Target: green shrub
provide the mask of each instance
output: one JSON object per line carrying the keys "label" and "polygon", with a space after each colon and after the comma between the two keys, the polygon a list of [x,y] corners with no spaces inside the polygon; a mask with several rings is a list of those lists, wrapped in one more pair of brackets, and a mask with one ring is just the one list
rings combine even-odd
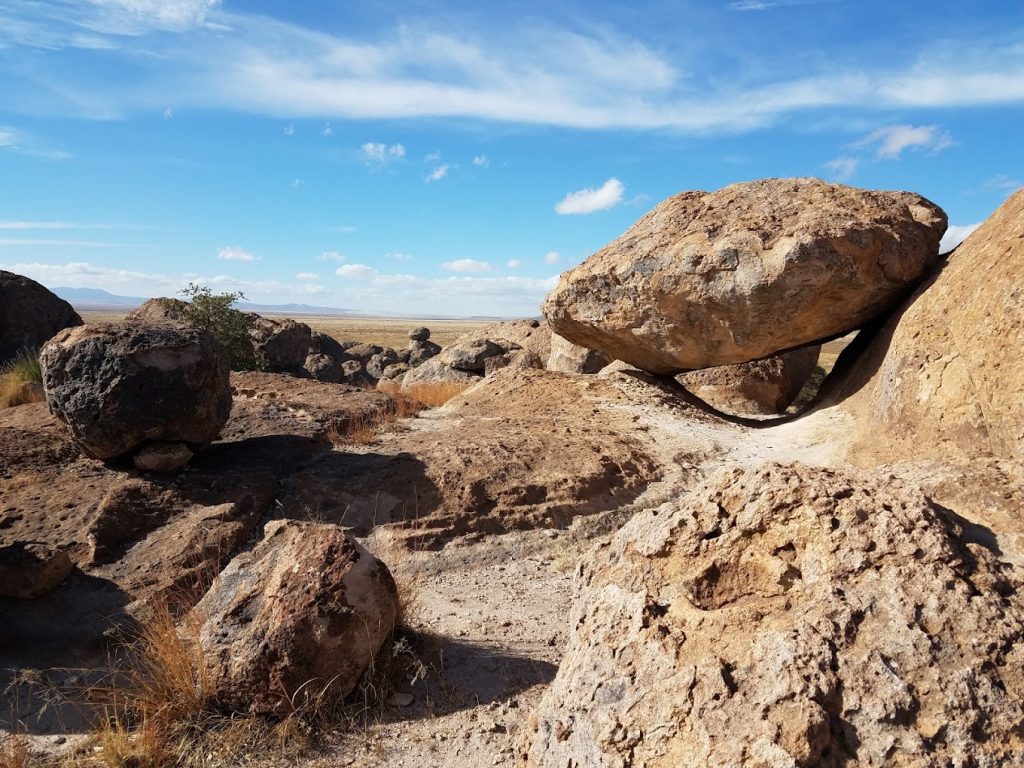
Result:
{"label": "green shrub", "polygon": [[187,297],[189,303],[183,307],[184,319],[191,325],[209,331],[228,353],[232,370],[251,370],[256,367],[249,333],[254,321],[253,315],[232,308],[232,304],[246,297],[240,292],[230,292],[219,294],[212,293],[209,287],[191,283],[180,292]]}
{"label": "green shrub", "polygon": [[42,383],[42,374],[37,350],[23,350],[15,357],[4,364],[0,369],[0,373],[13,378],[20,382],[33,382]]}

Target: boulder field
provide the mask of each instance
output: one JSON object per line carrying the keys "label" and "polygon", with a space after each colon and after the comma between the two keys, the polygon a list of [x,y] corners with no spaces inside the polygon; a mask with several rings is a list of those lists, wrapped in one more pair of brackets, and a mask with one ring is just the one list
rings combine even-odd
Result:
{"label": "boulder field", "polygon": [[[578,767],[1024,766],[1024,417],[1019,398],[1024,316],[1024,192],[1017,193],[951,254],[937,254],[946,215],[917,194],[864,191],[800,179],[753,182],[710,193],[683,193],[656,207],[627,234],[566,275],[544,305],[549,319],[483,328],[413,366],[410,357],[430,342],[425,329],[415,329],[405,351],[310,336],[306,358],[364,376],[396,370],[392,393],[314,379],[307,371],[230,373],[231,412],[207,446],[164,436],[144,438],[145,461],[160,462],[174,444],[197,450],[182,471],[163,475],[121,458],[103,461],[44,403],[0,410],[0,676],[0,686],[23,694],[18,719],[29,732],[60,732],[54,714],[14,671],[88,665],[106,657],[112,639],[163,600],[196,635],[204,670],[225,710],[279,717],[312,680],[336,680],[336,696],[350,692],[402,612],[394,597],[415,573],[415,630],[440,645],[443,661],[396,692],[366,736],[373,765]],[[782,411],[814,366],[822,339],[860,329],[807,412],[761,421],[722,414]],[[417,383],[451,387],[451,400],[408,419],[395,415]],[[359,748],[346,739],[327,747],[327,762],[359,765]],[[550,369],[562,343],[578,348],[571,373]],[[94,365],[127,377],[129,353]],[[46,384],[53,411],[60,414],[61,391]],[[375,427],[356,441],[353,427]]]}

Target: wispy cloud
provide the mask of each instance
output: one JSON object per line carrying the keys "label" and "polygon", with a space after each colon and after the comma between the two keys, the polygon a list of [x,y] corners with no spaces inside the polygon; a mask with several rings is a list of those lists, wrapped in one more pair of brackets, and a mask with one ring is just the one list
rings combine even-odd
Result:
{"label": "wispy cloud", "polygon": [[506,262],[506,267],[510,269],[516,269],[522,267],[522,261],[518,259],[511,259]]}
{"label": "wispy cloud", "polygon": [[346,261],[348,257],[337,251],[327,251],[320,254],[317,258],[320,260],[342,262]]}
{"label": "wispy cloud", "polygon": [[428,183],[435,182],[445,178],[450,170],[450,165],[446,164],[442,164],[435,167],[424,180]]}
{"label": "wispy cloud", "polygon": [[390,253],[385,253],[384,258],[390,260],[400,261],[404,262],[413,259],[413,256],[410,254],[398,252],[388,252]]}
{"label": "wispy cloud", "polygon": [[776,8],[798,6],[833,4],[841,0],[733,0],[728,6],[731,10],[743,12],[772,10]]}
{"label": "wispy cloud", "polygon": [[473,157],[472,164],[477,167],[487,167],[491,164],[489,158],[485,155],[478,155]]}
{"label": "wispy cloud", "polygon": [[258,260],[258,257],[246,250],[235,246],[227,246],[219,249],[217,255],[217,259],[234,261],[251,262]]}
{"label": "wispy cloud", "polygon": [[487,272],[492,268],[490,263],[469,258],[464,258],[446,262],[441,264],[441,268],[447,271],[461,273],[476,273]]}
{"label": "wispy cloud", "polygon": [[823,164],[824,168],[831,172],[832,177],[839,181],[847,181],[854,175],[860,164],[859,158],[848,156],[842,156],[834,159]]}
{"label": "wispy cloud", "polygon": [[967,225],[949,225],[943,237],[940,242],[939,249],[939,253],[946,253],[956,247],[972,233],[981,226],[983,222],[978,222]]}
{"label": "wispy cloud", "polygon": [[621,181],[616,178],[611,177],[600,188],[585,188],[568,194],[559,202],[555,206],[555,211],[560,214],[587,214],[608,209],[618,204],[622,200],[625,188]]}
{"label": "wispy cloud", "polygon": [[65,247],[84,248],[115,248],[119,249],[128,248],[153,248],[154,244],[142,243],[83,240],[73,239],[34,238],[0,238],[0,246],[10,247],[23,246]]}
{"label": "wispy cloud", "polygon": [[550,251],[545,254],[544,259],[544,263],[548,265],[553,265],[558,263],[561,259],[561,253],[554,251]]}
{"label": "wispy cloud", "polygon": [[1010,191],[1015,190],[1024,186],[1024,182],[1019,179],[1010,177],[1004,174],[997,174],[984,182],[983,188],[988,191]]}
{"label": "wispy cloud", "polygon": [[319,279],[319,277],[316,273],[308,272],[301,272],[297,274],[296,273],[295,278],[302,281],[311,281]]}
{"label": "wispy cloud", "polygon": [[7,126],[0,126],[0,149],[34,157],[53,160],[66,160],[73,156],[65,151],[51,148],[30,134],[18,129]]}
{"label": "wispy cloud", "polygon": [[406,150],[403,144],[393,144],[389,146],[384,143],[367,142],[361,145],[361,151],[365,160],[368,162],[378,164],[386,164],[389,160],[403,158],[406,154]]}
{"label": "wispy cloud", "polygon": [[951,135],[938,125],[916,126],[903,124],[884,127],[873,132],[855,145],[860,148],[874,148],[877,159],[897,159],[906,150],[924,151],[935,154],[954,145]]}

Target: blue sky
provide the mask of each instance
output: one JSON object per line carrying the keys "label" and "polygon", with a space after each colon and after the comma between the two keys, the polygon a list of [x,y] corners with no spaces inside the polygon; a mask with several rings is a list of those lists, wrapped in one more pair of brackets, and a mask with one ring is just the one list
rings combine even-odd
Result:
{"label": "blue sky", "polygon": [[915,190],[944,206],[958,236],[988,216],[1024,177],[1024,2],[750,0],[621,2],[375,2],[184,0],[0,1],[0,267],[32,276],[49,286],[96,287],[125,295],[169,295],[195,279],[263,303],[299,302],[359,310],[460,315],[532,315],[557,276],[618,235],[660,199],[684,189],[710,189],[757,177],[811,175],[865,187]]}

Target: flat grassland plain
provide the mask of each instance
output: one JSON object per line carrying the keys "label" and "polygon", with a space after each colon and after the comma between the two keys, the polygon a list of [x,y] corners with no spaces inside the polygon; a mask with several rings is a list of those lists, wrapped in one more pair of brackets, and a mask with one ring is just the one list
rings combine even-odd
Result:
{"label": "flat grassland plain", "polygon": [[[412,318],[383,318],[296,314],[290,315],[260,312],[261,316],[276,319],[288,317],[307,324],[314,330],[324,333],[340,341],[355,341],[400,349],[409,344],[408,331],[423,325],[431,330],[430,340],[442,346],[448,345],[461,335],[491,324],[492,320],[428,320]],[[128,312],[106,310],[77,310],[87,324],[107,322],[120,322]]]}

